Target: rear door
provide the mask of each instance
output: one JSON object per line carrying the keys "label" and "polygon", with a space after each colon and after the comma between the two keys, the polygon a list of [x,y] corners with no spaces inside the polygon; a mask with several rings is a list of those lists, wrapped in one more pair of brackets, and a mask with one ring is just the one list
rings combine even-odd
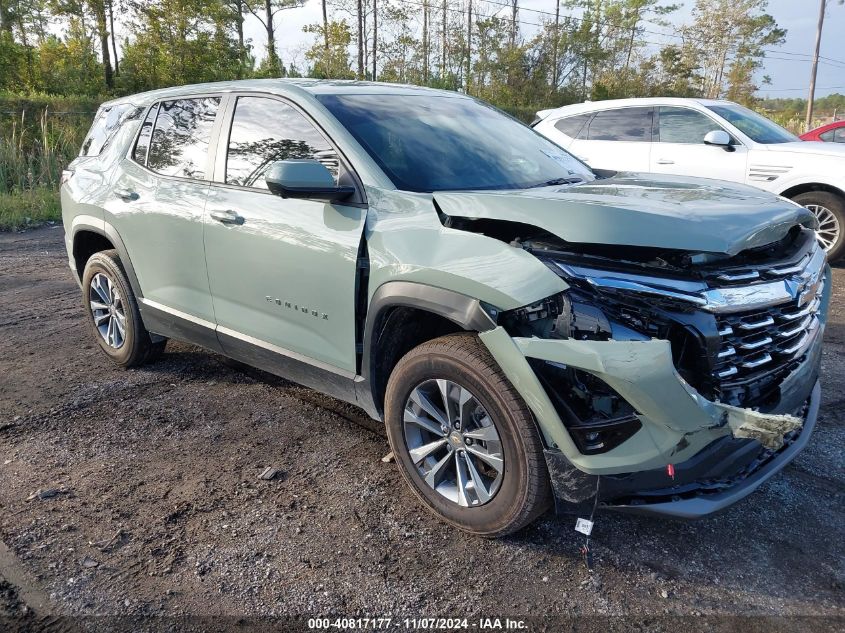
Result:
{"label": "rear door", "polygon": [[744,182],[748,157],[747,148],[736,140],[729,150],[723,147],[706,145],[703,139],[707,133],[713,131],[727,131],[712,117],[691,108],[672,106],[660,106],[657,110],[657,137],[651,155],[651,171],[655,173],[673,174],[740,182]]}
{"label": "rear door", "polygon": [[205,265],[202,219],[213,165],[209,152],[210,141],[220,108],[221,95],[210,95],[160,101],[149,109],[130,155],[123,160],[119,176],[113,184],[113,198],[107,207],[111,221],[122,237],[143,291],[142,303],[177,316],[186,317],[213,330],[214,316]]}
{"label": "rear door", "polygon": [[265,351],[290,358],[306,357],[353,376],[356,369],[355,309],[357,265],[366,212],[363,204],[326,202],[300,199],[284,199],[269,192],[263,178],[267,170],[275,161],[290,159],[317,159],[345,184],[355,184],[337,149],[304,111],[286,100],[268,95],[232,95],[227,106],[226,125],[221,133],[214,182],[211,186],[205,219],[205,245],[208,273],[220,341],[226,354],[260,365]]}
{"label": "rear door", "polygon": [[569,151],[593,168],[620,171],[645,172],[649,170],[651,148],[653,133],[653,109],[649,106],[640,106],[609,109],[597,112],[580,130],[578,136],[568,147]]}

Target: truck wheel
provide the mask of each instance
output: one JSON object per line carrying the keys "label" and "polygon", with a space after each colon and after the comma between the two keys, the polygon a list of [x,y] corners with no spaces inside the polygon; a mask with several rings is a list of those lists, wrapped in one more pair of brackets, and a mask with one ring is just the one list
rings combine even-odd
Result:
{"label": "truck wheel", "polygon": [[82,278],[83,304],[95,338],[102,349],[116,364],[126,368],[137,366],[161,356],[167,340],[153,342],[143,325],[135,298],[116,251],[106,250],[93,254],[86,263]]}
{"label": "truck wheel", "polygon": [[426,507],[455,527],[478,536],[498,537],[517,531],[535,519],[549,507],[551,500],[550,483],[539,436],[528,408],[475,334],[458,334],[441,337],[416,347],[401,359],[391,374],[386,390],[385,413],[388,438],[403,477]]}
{"label": "truck wheel", "polygon": [[828,258],[832,262],[840,258],[845,252],[845,237],[843,233],[845,229],[845,200],[832,193],[824,191],[811,191],[794,196],[793,201],[804,206],[814,213],[819,222],[818,236],[828,254]]}

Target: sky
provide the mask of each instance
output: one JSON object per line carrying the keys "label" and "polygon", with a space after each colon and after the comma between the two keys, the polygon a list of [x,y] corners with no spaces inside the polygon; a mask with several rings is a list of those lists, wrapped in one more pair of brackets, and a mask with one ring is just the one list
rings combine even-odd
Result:
{"label": "sky", "polygon": [[[759,76],[768,75],[772,83],[768,86],[761,86],[760,95],[764,97],[806,97],[811,67],[811,55],[814,49],[819,0],[770,0],[768,11],[787,32],[785,44],[770,51]],[[845,94],[845,6],[838,5],[835,0],[829,0],[820,54],[823,58],[819,66],[816,97],[836,92]],[[321,22],[321,0],[308,0],[304,7],[281,12],[277,17],[277,41],[280,54],[286,65],[293,61],[301,71],[306,67],[304,53],[313,41],[314,35],[301,32],[304,25]],[[554,11],[556,0],[522,0],[520,18],[524,23],[520,26],[527,37],[538,27],[527,23],[540,21],[544,16],[536,11]],[[263,57],[266,39],[262,25],[251,15],[245,26],[246,36],[252,40],[257,57]],[[675,4],[683,4],[682,8],[669,18],[679,25],[689,18],[693,0],[675,0]],[[643,37],[654,42],[672,42],[678,39],[651,33]],[[668,31],[660,26],[647,26],[652,31]],[[509,9],[500,7],[503,16]]]}

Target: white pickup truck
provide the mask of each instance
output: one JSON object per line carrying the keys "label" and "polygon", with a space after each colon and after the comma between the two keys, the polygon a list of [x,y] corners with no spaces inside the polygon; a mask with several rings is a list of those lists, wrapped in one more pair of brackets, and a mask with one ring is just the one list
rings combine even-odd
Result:
{"label": "white pickup truck", "polygon": [[845,145],[805,142],[761,115],[729,101],[682,98],[641,98],[582,103],[538,112],[533,127],[537,131],[583,160],[594,169],[631,172],[646,172],[700,177],[744,183],[784,196],[810,209],[818,218],[820,239],[833,261],[845,253]]}

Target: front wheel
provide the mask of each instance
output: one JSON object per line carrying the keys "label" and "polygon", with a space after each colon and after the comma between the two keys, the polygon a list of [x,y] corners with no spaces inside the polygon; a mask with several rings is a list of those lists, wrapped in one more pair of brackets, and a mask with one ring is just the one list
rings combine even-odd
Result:
{"label": "front wheel", "polygon": [[824,191],[811,191],[794,196],[793,201],[809,209],[816,217],[819,223],[818,238],[828,253],[828,257],[831,262],[840,258],[845,252],[845,237],[843,233],[845,229],[845,200],[835,194]]}
{"label": "front wheel", "polygon": [[470,334],[457,334],[442,337],[418,346],[401,359],[392,373],[387,387],[385,410],[388,438],[403,476],[421,502],[441,518],[462,530],[485,537],[503,536],[524,527],[549,507],[551,499],[549,478],[538,433],[527,407],[477,336]]}

